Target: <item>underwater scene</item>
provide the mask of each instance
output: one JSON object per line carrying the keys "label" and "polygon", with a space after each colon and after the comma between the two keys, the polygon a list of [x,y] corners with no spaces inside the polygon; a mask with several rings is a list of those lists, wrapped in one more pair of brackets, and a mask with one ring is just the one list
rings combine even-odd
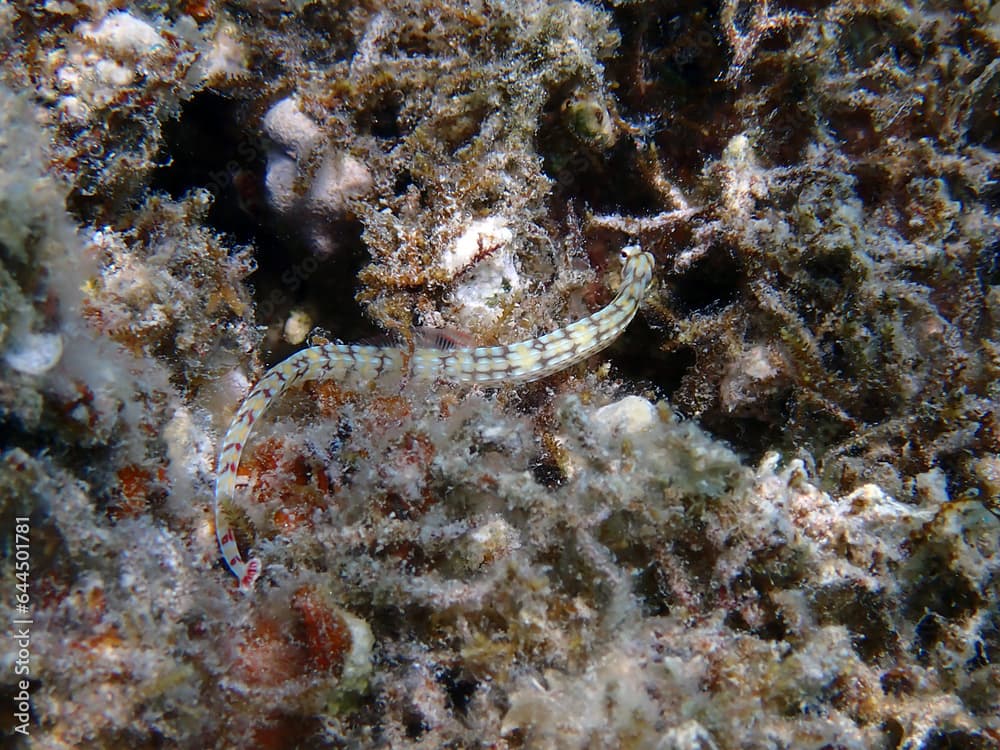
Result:
{"label": "underwater scene", "polygon": [[0,747],[15,750],[128,749],[985,750],[1000,744],[1000,3],[987,0],[139,0],[24,0],[0,3],[0,606],[6,637],[0,652]]}

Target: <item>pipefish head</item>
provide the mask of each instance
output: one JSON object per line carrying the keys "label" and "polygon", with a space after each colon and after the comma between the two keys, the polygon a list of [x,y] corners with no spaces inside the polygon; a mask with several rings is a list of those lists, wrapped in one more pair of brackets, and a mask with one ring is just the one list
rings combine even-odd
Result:
{"label": "pipefish head", "polygon": [[644,251],[637,245],[630,245],[623,248],[620,255],[623,265],[622,274],[624,286],[637,285],[644,290],[651,280],[655,263],[653,256],[649,253]]}

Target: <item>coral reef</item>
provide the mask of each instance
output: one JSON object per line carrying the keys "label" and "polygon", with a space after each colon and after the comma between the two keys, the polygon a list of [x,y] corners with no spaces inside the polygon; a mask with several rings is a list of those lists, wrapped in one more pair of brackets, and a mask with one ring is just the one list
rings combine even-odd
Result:
{"label": "coral reef", "polygon": [[[0,3],[0,506],[5,614],[30,618],[28,645],[0,652],[6,747],[747,748],[1000,748],[1000,119],[1000,5],[986,1],[689,0],[285,2],[78,2]],[[218,443],[240,401],[265,368],[311,339],[359,339],[381,329],[408,343],[416,325],[459,330],[479,345],[524,340],[593,311],[611,299],[619,281],[616,251],[633,240],[657,257],[656,277],[638,319],[609,353],[533,384],[487,390],[408,383],[384,393],[319,381],[291,391],[253,431],[227,518],[263,568],[253,593],[240,593],[219,557],[210,510]]]}

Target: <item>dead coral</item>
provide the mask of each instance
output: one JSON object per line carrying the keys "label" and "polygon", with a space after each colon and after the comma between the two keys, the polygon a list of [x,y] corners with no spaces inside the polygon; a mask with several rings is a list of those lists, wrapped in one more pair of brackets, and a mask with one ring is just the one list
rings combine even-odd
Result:
{"label": "dead coral", "polygon": [[[647,244],[674,255],[673,282],[665,286],[660,312],[672,331],[664,346],[683,372],[675,398],[684,410],[754,451],[768,445],[808,446],[820,459],[826,476],[843,488],[876,478],[896,494],[914,493],[913,477],[935,466],[945,467],[954,492],[989,492],[977,463],[966,460],[964,451],[996,452],[984,442],[995,398],[991,344],[1000,333],[985,304],[996,279],[991,269],[997,223],[992,189],[1000,164],[980,124],[996,83],[994,57],[999,43],[985,14],[940,24],[942,11],[931,3],[910,14],[893,3],[859,4],[845,1],[791,16],[776,6],[738,13],[736,3],[726,3],[720,15],[740,70],[735,112],[753,126],[733,135],[704,162],[700,177],[683,185],[701,209],[688,234],[667,227],[647,233]],[[748,56],[745,34],[761,40],[765,13],[787,27],[780,42]],[[751,379],[742,369],[752,354],[767,352],[766,365]],[[725,110],[713,118],[717,135],[732,127]],[[964,45],[966,31],[985,28],[976,45]],[[664,147],[646,153],[662,161],[672,154]],[[644,106],[638,89],[629,104]],[[683,139],[676,122],[669,137]],[[667,86],[655,78],[646,88]],[[666,164],[676,172],[683,161]]]}
{"label": "dead coral", "polygon": [[222,22],[199,28],[195,19],[182,9],[167,17],[140,9],[109,11],[101,3],[47,6],[28,3],[17,5],[6,39],[19,64],[5,66],[4,77],[17,89],[33,89],[44,106],[44,118],[56,134],[50,156],[53,169],[72,183],[69,202],[74,211],[92,221],[104,222],[114,217],[146,184],[157,164],[164,121],[178,114],[180,103],[206,84],[225,88],[245,74],[243,55],[230,25]]}
{"label": "dead coral", "polygon": [[109,226],[94,233],[92,242],[103,272],[90,283],[83,313],[93,326],[137,355],[160,356],[168,354],[176,361],[175,377],[197,382],[218,372],[206,369],[221,342],[239,341],[241,350],[251,352],[255,339],[242,322],[249,309],[249,299],[240,282],[256,268],[246,247],[234,249],[201,225],[211,204],[209,195],[201,191],[177,203],[154,195],[135,211],[124,215],[120,232]]}
{"label": "dead coral", "polygon": [[[277,32],[261,30],[255,40],[264,50],[277,47],[285,35],[299,34],[310,40],[303,49],[283,44],[281,64],[291,70],[308,65],[315,73],[296,81],[295,99],[316,132],[324,153],[341,152],[368,174],[378,200],[347,199],[346,214],[360,222],[371,261],[361,273],[361,298],[371,316],[385,326],[405,331],[415,323],[439,324],[462,315],[464,307],[492,306],[495,320],[489,325],[468,313],[461,321],[483,340],[515,340],[536,332],[528,323],[530,316],[516,314],[514,302],[532,307],[524,275],[552,277],[552,256],[564,252],[547,227],[545,199],[552,187],[532,144],[554,96],[571,108],[583,98],[602,111],[608,107],[601,60],[612,52],[618,38],[603,15],[588,6],[570,2],[529,4],[515,9],[489,3],[468,5],[461,12],[435,2],[384,5],[377,13],[359,8],[351,12],[348,40],[353,53],[313,59],[313,41],[342,20],[339,10],[327,9],[319,25],[310,29],[289,18]],[[479,281],[440,304],[440,290],[481,259],[490,260],[496,244],[487,236],[478,254],[458,267],[444,256],[484,224],[503,228],[514,237],[488,286]],[[323,172],[322,158],[303,155],[296,166],[301,194],[313,195]],[[306,234],[330,233],[330,219],[307,229]],[[557,295],[542,303],[551,310],[563,298]],[[435,19],[433,34],[425,21]],[[276,165],[267,174],[277,180]]]}

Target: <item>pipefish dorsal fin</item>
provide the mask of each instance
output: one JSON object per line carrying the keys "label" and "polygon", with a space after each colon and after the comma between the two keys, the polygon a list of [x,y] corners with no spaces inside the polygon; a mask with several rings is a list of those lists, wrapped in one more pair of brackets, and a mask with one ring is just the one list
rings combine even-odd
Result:
{"label": "pipefish dorsal fin", "polygon": [[418,326],[413,329],[413,343],[417,347],[436,349],[444,351],[450,351],[462,348],[472,348],[476,346],[476,341],[472,333],[451,327],[440,328],[428,326]]}
{"label": "pipefish dorsal fin", "polygon": [[472,348],[476,346],[476,341],[473,335],[460,329],[448,327],[444,328],[429,326],[417,326],[410,328],[407,335],[396,332],[384,333],[362,339],[358,343],[365,346],[388,347],[408,349],[411,345],[415,348],[424,348],[448,351],[463,348]]}

